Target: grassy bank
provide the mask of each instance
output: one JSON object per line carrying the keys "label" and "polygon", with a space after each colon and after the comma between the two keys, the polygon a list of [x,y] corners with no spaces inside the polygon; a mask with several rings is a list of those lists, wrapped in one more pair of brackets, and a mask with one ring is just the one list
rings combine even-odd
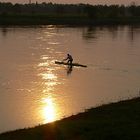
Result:
{"label": "grassy bank", "polygon": [[53,123],[38,126],[34,128],[24,129],[19,130],[11,132],[4,133],[0,135],[0,140],[139,140],[140,138],[140,132],[139,134],[140,128],[140,98],[135,98],[135,99],[124,101],[119,102],[101,106],[96,108],[90,109],[83,113],[78,114]]}

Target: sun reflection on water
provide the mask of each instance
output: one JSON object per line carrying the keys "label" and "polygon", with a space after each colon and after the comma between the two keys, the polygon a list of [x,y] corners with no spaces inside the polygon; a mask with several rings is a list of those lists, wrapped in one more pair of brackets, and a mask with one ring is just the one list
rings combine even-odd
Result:
{"label": "sun reflection on water", "polygon": [[50,97],[46,97],[48,98],[43,98],[42,101],[43,105],[42,110],[42,114],[40,115],[42,115],[44,119],[43,123],[45,123],[52,122],[56,120],[56,108],[52,98]]}
{"label": "sun reflection on water", "polygon": [[42,74],[42,79],[55,81],[57,78],[58,77],[54,74],[52,73],[42,73],[41,76]]}
{"label": "sun reflection on water", "polygon": [[[47,123],[55,121],[57,118],[57,108],[58,110],[56,103],[55,104],[55,99],[53,97],[55,85],[59,84],[58,83],[58,79],[56,78],[58,78],[56,74],[54,69],[52,67],[52,60],[47,58],[51,58],[50,57],[43,55],[40,60],[42,61],[38,64],[39,73],[38,76],[41,77],[41,85],[43,86],[42,88],[42,92],[43,96],[40,100],[41,105],[40,114],[40,115],[42,119],[43,123]],[[41,69],[42,68],[44,69]]]}

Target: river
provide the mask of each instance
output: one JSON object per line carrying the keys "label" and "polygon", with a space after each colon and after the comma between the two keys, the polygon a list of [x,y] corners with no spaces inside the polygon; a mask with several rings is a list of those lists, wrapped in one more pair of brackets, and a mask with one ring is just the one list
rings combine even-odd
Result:
{"label": "river", "polygon": [[[79,27],[57,26],[48,25],[50,26],[22,26],[0,27],[0,133],[11,130],[39,125],[54,121],[83,111],[89,108],[134,97],[139,96],[140,90],[140,26],[111,26]],[[87,68],[77,67],[68,68],[67,66],[55,64],[55,60],[62,60],[66,57],[67,53],[73,54],[74,62],[87,65]]]}

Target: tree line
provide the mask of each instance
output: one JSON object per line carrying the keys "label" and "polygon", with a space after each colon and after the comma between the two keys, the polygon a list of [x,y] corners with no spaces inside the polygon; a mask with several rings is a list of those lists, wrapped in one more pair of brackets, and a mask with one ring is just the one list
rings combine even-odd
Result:
{"label": "tree line", "polygon": [[140,6],[135,5],[134,3],[129,6],[119,5],[100,5],[80,4],[62,4],[48,3],[42,2],[44,3],[34,3],[24,4],[0,3],[0,25],[9,25],[14,24],[12,25],[19,24],[17,25],[28,24],[26,25],[33,24],[37,24],[35,25],[42,24],[68,24],[83,25],[87,24],[90,25],[97,24],[95,25],[103,24],[101,25],[108,24],[140,24]]}
{"label": "tree line", "polygon": [[46,15],[54,15],[52,14],[59,15],[77,15],[86,16],[90,18],[109,18],[128,17],[140,17],[140,6],[136,6],[135,4],[131,4],[130,6],[118,5],[109,5],[111,6],[103,5],[98,5],[80,4],[60,4],[46,3],[44,2],[39,4],[36,2],[37,3],[25,4],[20,4],[4,3],[0,3],[0,15],[21,14],[21,15],[25,14],[26,15],[30,14],[35,15],[35,14]]}

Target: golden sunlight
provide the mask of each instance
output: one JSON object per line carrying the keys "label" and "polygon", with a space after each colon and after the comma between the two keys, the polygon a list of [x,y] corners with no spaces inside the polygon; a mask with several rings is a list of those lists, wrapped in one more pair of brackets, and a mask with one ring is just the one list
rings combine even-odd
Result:
{"label": "golden sunlight", "polygon": [[[53,93],[55,85],[59,84],[58,83],[57,79],[57,75],[54,73],[54,69],[50,66],[52,62],[53,61],[48,60],[47,62],[48,56],[44,55],[41,58],[44,62],[38,64],[38,67],[41,68],[41,67],[44,69],[38,69],[40,70],[40,73],[37,75],[40,76],[42,80],[42,86],[43,84],[42,92],[44,96],[45,94],[45,97],[41,99],[41,107],[40,111],[41,115],[40,113],[41,118],[43,118],[43,123],[47,123],[52,122],[56,120],[58,115],[57,112],[57,107],[55,103],[54,102],[54,97],[53,99],[51,95],[53,94]],[[46,96],[47,94],[47,98]]]}
{"label": "golden sunlight", "polygon": [[41,62],[43,63],[39,63],[38,66],[40,67],[44,67],[49,66],[49,63],[47,62]]}
{"label": "golden sunlight", "polygon": [[46,97],[48,98],[43,98],[42,100],[43,106],[42,111],[42,115],[44,119],[44,120],[43,124],[44,123],[52,122],[56,120],[56,115],[55,106],[53,102],[53,99],[50,97]]}
{"label": "golden sunlight", "polygon": [[57,77],[55,74],[51,73],[42,73],[40,74],[42,77],[42,79],[49,80],[56,80],[57,78]]}

